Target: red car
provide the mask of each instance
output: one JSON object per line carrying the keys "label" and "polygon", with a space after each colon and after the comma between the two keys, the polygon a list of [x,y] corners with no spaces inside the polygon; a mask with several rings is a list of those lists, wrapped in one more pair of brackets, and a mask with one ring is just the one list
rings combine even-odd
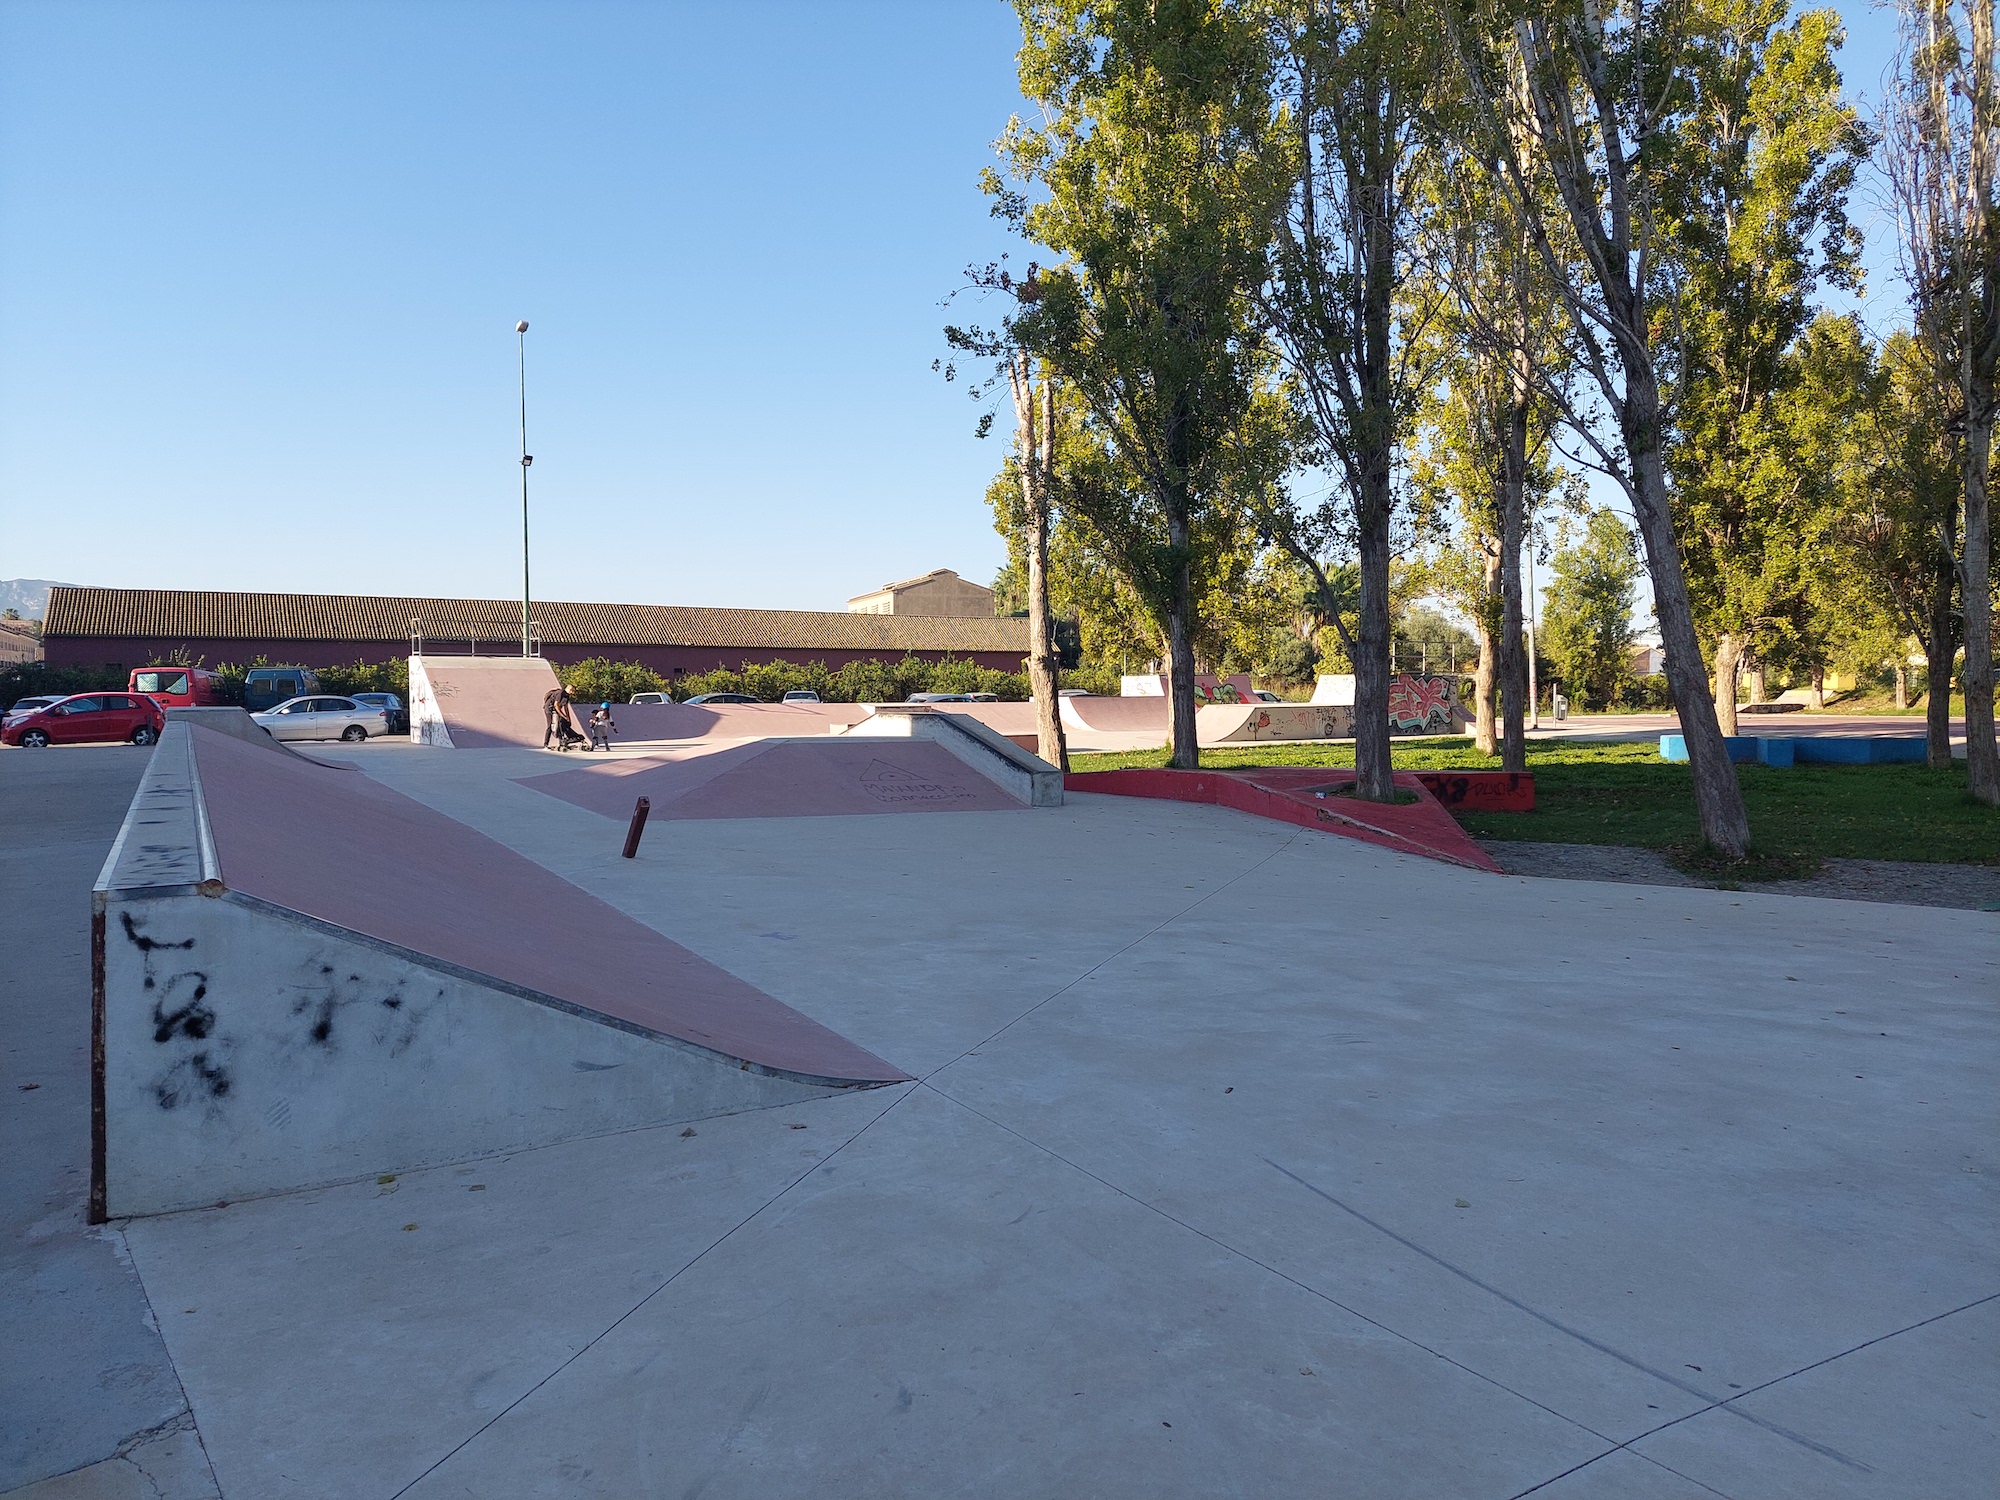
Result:
{"label": "red car", "polygon": [[165,724],[165,712],[149,697],[128,693],[104,692],[69,696],[25,716],[10,720],[0,732],[0,744],[38,748],[57,743],[128,742],[142,746],[154,744]]}

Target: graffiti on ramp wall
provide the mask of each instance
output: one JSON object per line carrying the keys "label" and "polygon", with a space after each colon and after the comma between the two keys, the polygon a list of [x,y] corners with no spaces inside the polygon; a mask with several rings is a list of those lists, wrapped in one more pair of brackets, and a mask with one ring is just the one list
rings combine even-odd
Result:
{"label": "graffiti on ramp wall", "polygon": [[1449,734],[1459,727],[1465,717],[1459,706],[1457,677],[1445,675],[1423,676],[1400,672],[1391,679],[1388,695],[1388,714],[1392,732],[1410,734]]}

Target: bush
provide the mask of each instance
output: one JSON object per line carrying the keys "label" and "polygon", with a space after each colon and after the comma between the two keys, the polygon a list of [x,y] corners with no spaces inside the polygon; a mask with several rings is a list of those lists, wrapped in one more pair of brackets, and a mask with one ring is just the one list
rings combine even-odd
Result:
{"label": "bush", "polygon": [[604,657],[594,657],[558,669],[559,678],[575,701],[589,703],[608,702],[616,704],[627,703],[637,692],[662,692],[668,685],[657,672],[637,662],[614,662]]}
{"label": "bush", "polygon": [[1260,675],[1290,683],[1306,683],[1314,680],[1319,654],[1312,643],[1285,631],[1271,642],[1265,660],[1257,666]]}
{"label": "bush", "polygon": [[1005,673],[952,657],[936,663],[908,655],[898,662],[863,658],[830,672],[823,662],[794,663],[782,660],[765,663],[745,663],[739,671],[722,668],[675,679],[671,691],[676,700],[714,692],[744,693],[764,701],[780,701],[787,691],[812,690],[827,702],[899,702],[918,692],[988,692],[1006,701],[1024,701],[1029,696],[1025,673]]}
{"label": "bush", "polygon": [[370,663],[358,660],[350,665],[315,669],[315,674],[324,692],[346,695],[362,692],[394,693],[407,707],[409,700],[407,658],[399,657],[384,662]]}
{"label": "bush", "polygon": [[41,662],[12,663],[0,669],[0,708],[11,707],[18,699],[31,696],[62,695],[125,688],[130,676],[124,669],[76,667],[53,667]]}
{"label": "bush", "polygon": [[1626,705],[1640,711],[1669,711],[1674,707],[1668,680],[1662,673],[1630,679],[1624,690],[1623,698]]}

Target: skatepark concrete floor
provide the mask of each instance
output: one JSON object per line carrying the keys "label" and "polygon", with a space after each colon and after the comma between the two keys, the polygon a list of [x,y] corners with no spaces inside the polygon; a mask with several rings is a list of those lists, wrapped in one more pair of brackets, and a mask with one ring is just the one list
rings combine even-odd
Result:
{"label": "skatepark concrete floor", "polygon": [[[233,1496],[974,1496],[1983,1497],[2000,1462],[1994,1067],[2000,924],[1979,912],[1475,873],[1208,806],[1076,795],[1061,810],[656,824],[628,863],[620,823],[515,784],[558,763],[539,751],[316,748],[471,824],[917,1076],[917,1083],[122,1225],[90,1244],[131,1270],[78,1291],[78,1316],[120,1329],[129,1349],[33,1348],[46,1382],[108,1434],[173,1404],[127,1412],[90,1362],[144,1363],[147,1299],[222,1495]],[[84,778],[37,794],[84,805],[42,840],[50,942],[81,918],[125,793]],[[78,1028],[88,991],[66,947],[12,1027]],[[69,1047],[37,1063],[61,1123],[39,1139],[80,1158],[83,1059]],[[112,1454],[95,1433],[16,1446],[14,1482]],[[25,1494],[110,1496],[82,1472]],[[26,754],[0,756],[0,787],[20,788]]]}

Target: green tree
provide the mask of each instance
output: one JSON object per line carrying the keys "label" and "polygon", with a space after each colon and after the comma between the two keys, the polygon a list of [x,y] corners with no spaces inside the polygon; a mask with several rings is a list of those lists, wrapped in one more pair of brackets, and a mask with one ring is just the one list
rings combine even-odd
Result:
{"label": "green tree", "polygon": [[1660,219],[1681,267],[1672,311],[1680,331],[1671,383],[1673,423],[1667,447],[1675,529],[1681,540],[1695,620],[1713,649],[1716,706],[1723,733],[1734,734],[1740,668],[1750,653],[1794,650],[1817,635],[1810,605],[1818,520],[1837,508],[1837,475],[1806,462],[1814,428],[1792,419],[1805,367],[1795,348],[1815,314],[1814,294],[1823,283],[1858,290],[1859,233],[1848,221],[1844,206],[1870,138],[1844,99],[1835,54],[1843,37],[1836,13],[1818,9],[1788,23],[1789,0],[1707,0],[1693,9],[1685,77],[1692,96],[1662,134],[1669,168],[1661,174]]}
{"label": "green tree", "polygon": [[1951,769],[1950,704],[1954,666],[1960,643],[1957,541],[1961,478],[1957,436],[1952,429],[1946,392],[1936,379],[1932,361],[1907,329],[1890,336],[1866,390],[1866,400],[1855,433],[1861,448],[1863,499],[1854,536],[1863,562],[1875,581],[1875,590],[1902,629],[1922,643],[1926,664],[1927,761],[1934,769]]}
{"label": "green tree", "polygon": [[1011,333],[1075,394],[1096,450],[1086,472],[1062,476],[1062,505],[1090,526],[1157,627],[1171,671],[1173,766],[1198,766],[1193,693],[1199,573],[1218,540],[1216,521],[1245,470],[1241,428],[1260,374],[1249,301],[1263,274],[1275,184],[1261,146],[1271,110],[1265,38],[1246,6],[1226,0],[1015,0],[1024,36],[1018,59],[1021,92],[1038,107],[1037,122],[1011,121],[1000,146],[1012,183],[989,171],[986,182],[999,214],[1062,261],[1038,275],[1039,296],[1015,318]]}
{"label": "green tree", "polygon": [[1673,696],[1689,749],[1697,815],[1703,839],[1727,858],[1741,859],[1749,849],[1749,823],[1703,663],[1665,472],[1663,378],[1671,366],[1671,319],[1662,318],[1660,261],[1673,245],[1658,233],[1655,210],[1674,115],[1692,100],[1686,7],[1606,6],[1579,0],[1520,6],[1471,0],[1440,0],[1437,11],[1471,115],[1466,160],[1480,162],[1516,220],[1525,226],[1562,314],[1582,389],[1592,392],[1610,426],[1573,398],[1565,402],[1570,429],[1630,502],[1645,553]]}
{"label": "green tree", "polygon": [[2000,806],[2000,748],[1995,739],[1992,622],[1993,568],[1989,495],[2000,342],[2000,201],[1996,201],[1996,171],[2000,171],[2000,70],[1996,70],[1994,0],[1899,0],[1900,47],[1885,109],[1885,167],[1897,213],[1905,278],[1910,288],[1915,338],[1949,407],[1947,427],[1956,430],[1959,471],[1957,585],[1962,626],[1968,787],[1976,798]]}
{"label": "green tree", "polygon": [[[1408,368],[1407,320],[1398,317],[1398,294],[1411,270],[1410,205],[1416,167],[1418,105],[1430,76],[1424,17],[1400,4],[1371,0],[1273,6],[1285,105],[1268,152],[1291,178],[1286,212],[1277,220],[1273,278],[1264,298],[1264,317],[1286,360],[1300,412],[1311,431],[1315,463],[1333,473],[1345,494],[1308,504],[1287,491],[1265,520],[1270,535],[1313,577],[1321,596],[1321,614],[1334,629],[1355,672],[1356,794],[1376,801],[1394,799],[1388,711],[1397,457],[1413,393],[1424,384]],[[1350,551],[1358,567],[1352,629],[1323,559]]]}
{"label": "green tree", "polygon": [[1636,585],[1641,569],[1634,537],[1622,519],[1607,508],[1593,511],[1578,542],[1560,548],[1555,555],[1552,580],[1545,591],[1539,647],[1571,694],[1593,708],[1614,706],[1623,694],[1629,677],[1634,633],[1632,612],[1638,597]]}

